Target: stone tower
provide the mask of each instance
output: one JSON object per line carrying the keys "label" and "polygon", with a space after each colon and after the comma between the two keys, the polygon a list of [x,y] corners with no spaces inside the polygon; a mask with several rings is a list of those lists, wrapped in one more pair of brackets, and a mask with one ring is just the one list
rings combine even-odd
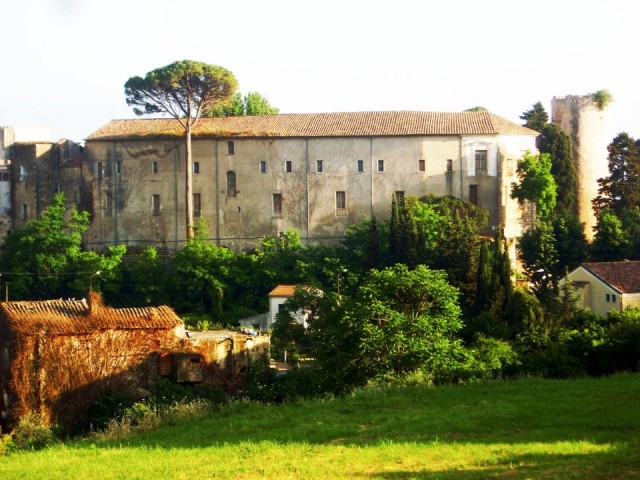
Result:
{"label": "stone tower", "polygon": [[598,223],[592,208],[592,201],[598,194],[598,179],[609,175],[608,166],[608,152],[607,147],[613,138],[610,109],[605,106],[601,111],[595,103],[592,95],[573,96],[553,97],[551,107],[552,121],[560,126],[570,137],[572,142],[573,158],[576,166],[577,186],[577,212],[581,222],[585,224],[585,234],[591,242],[594,235],[593,227]]}

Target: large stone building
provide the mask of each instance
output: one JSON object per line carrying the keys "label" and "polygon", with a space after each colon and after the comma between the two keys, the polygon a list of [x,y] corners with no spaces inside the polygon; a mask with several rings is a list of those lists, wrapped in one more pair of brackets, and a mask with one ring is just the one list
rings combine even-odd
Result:
{"label": "large stone building", "polygon": [[[503,227],[511,244],[520,235],[530,217],[510,196],[512,182],[516,182],[516,163],[526,150],[535,151],[536,132],[486,112],[435,113],[431,112],[366,112],[358,113],[290,114],[203,119],[195,126],[193,145],[193,194],[195,217],[205,219],[210,240],[240,250],[257,246],[260,236],[277,234],[291,228],[299,230],[304,241],[334,243],[341,238],[346,227],[374,215],[381,220],[389,217],[392,196],[451,195],[487,208],[489,215],[488,233]],[[99,248],[113,244],[182,246],[186,237],[184,132],[174,119],[113,120],[86,139],[82,172],[86,204],[92,205],[92,225],[85,238],[88,247]]]}

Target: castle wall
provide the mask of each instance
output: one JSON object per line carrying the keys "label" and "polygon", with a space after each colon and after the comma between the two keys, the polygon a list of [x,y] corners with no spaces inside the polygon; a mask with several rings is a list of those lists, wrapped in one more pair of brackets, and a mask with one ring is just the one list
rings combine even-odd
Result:
{"label": "castle wall", "polygon": [[578,186],[577,199],[577,207],[579,218],[585,225],[585,233],[589,241],[593,239],[594,231],[597,221],[592,208],[592,201],[598,194],[598,179],[608,175],[608,152],[607,147],[613,138],[612,121],[609,109],[599,110],[593,101],[591,94],[582,96],[575,96],[553,97],[552,102],[552,121],[560,126],[571,138]]}

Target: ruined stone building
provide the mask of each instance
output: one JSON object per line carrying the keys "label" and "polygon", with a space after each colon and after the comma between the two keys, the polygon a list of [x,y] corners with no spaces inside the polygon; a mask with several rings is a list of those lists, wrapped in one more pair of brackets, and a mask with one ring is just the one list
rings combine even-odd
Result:
{"label": "ruined stone building", "polygon": [[[289,228],[297,229],[305,242],[336,243],[347,227],[374,215],[379,219],[389,218],[392,193],[398,196],[451,195],[487,208],[489,215],[488,233],[504,227],[507,238],[513,241],[523,230],[523,210],[510,196],[511,185],[516,179],[516,163],[526,150],[534,151],[536,132],[486,112],[365,112],[357,113],[290,114],[203,119],[196,125],[193,140],[193,197],[195,217],[205,219],[210,240],[240,250],[257,246],[259,237],[278,234]],[[185,162],[182,129],[174,119],[113,120],[87,138],[82,171],[85,192],[91,193],[92,225],[86,236],[87,245],[95,249],[112,244],[181,246],[185,240]]]}
{"label": "ruined stone building", "polygon": [[552,121],[560,126],[571,138],[573,159],[576,166],[577,188],[577,212],[580,219],[585,225],[585,233],[588,239],[592,239],[594,235],[593,227],[597,226],[597,220],[592,207],[592,200],[598,196],[598,179],[609,175],[608,166],[608,146],[613,139],[612,120],[610,110],[597,107],[591,94],[582,96],[575,96],[553,97],[552,102]]}

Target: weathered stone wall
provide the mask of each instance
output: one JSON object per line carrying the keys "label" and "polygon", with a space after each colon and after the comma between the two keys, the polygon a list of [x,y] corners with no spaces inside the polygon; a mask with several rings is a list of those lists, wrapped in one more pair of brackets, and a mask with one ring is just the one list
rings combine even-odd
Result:
{"label": "weathered stone wall", "polygon": [[597,180],[608,175],[608,154],[607,147],[613,138],[610,109],[599,110],[593,101],[591,94],[582,96],[575,96],[553,97],[552,102],[552,121],[560,126],[571,138],[578,185],[577,200],[577,207],[579,218],[585,225],[585,233],[590,241],[594,234],[593,227],[598,223],[592,208],[592,201],[598,194],[598,185]]}

